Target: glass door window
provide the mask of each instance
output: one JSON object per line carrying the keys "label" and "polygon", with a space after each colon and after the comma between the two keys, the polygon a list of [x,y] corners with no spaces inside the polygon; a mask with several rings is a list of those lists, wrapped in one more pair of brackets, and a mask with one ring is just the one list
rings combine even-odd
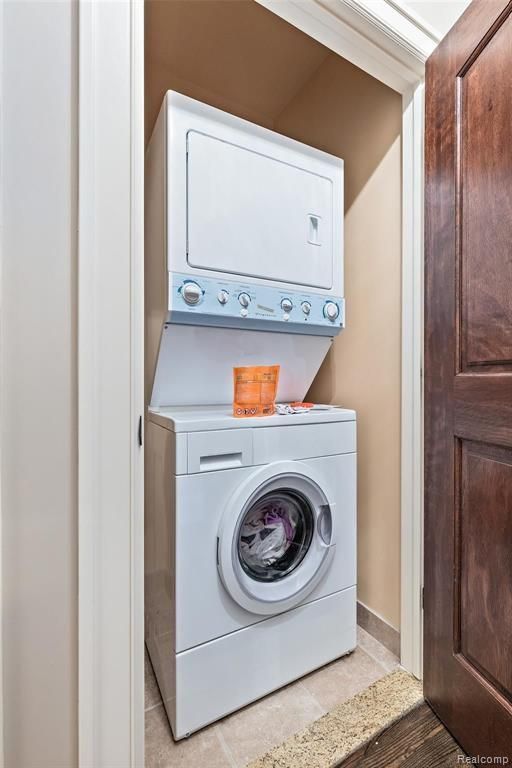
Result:
{"label": "glass door window", "polygon": [[301,563],[310,547],[315,528],[315,514],[306,498],[298,492],[290,489],[282,489],[269,492],[258,498],[248,507],[240,523],[238,535],[238,557],[244,572],[253,579],[260,582],[275,582],[291,574]]}
{"label": "glass door window", "polygon": [[298,605],[314,588],[326,571],[334,555],[335,539],[331,504],[321,486],[322,480],[313,469],[299,462],[283,461],[259,468],[235,492],[227,505],[220,525],[217,543],[217,562],[221,579],[226,590],[239,605],[256,614],[272,615]]}

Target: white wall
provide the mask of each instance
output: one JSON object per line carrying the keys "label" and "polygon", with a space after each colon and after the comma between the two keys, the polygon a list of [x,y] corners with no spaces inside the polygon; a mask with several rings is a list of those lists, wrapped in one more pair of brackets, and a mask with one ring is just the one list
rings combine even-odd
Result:
{"label": "white wall", "polygon": [[2,535],[4,720],[5,766],[9,768],[73,768],[77,762],[77,534],[76,319],[77,161],[77,8],[75,2],[6,1],[3,10],[2,71],[2,145],[1,168],[3,186],[1,372]]}
{"label": "white wall", "polygon": [[399,5],[404,9],[409,11],[434,30],[441,39],[445,35],[468,6],[472,0],[399,0]]}

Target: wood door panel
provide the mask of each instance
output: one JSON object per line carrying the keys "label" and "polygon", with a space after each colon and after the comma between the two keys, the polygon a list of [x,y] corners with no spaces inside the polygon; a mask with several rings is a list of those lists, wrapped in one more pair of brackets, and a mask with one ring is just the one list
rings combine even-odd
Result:
{"label": "wood door panel", "polygon": [[505,18],[479,51],[471,57],[470,62],[458,78],[457,153],[460,162],[458,199],[460,228],[462,333],[463,368],[482,364],[511,366],[512,362],[512,200],[512,152],[512,80],[502,75],[509,69],[512,58],[511,16]]}
{"label": "wood door panel", "polygon": [[509,296],[512,292],[512,240],[510,198],[512,186],[512,118],[510,114],[512,46],[511,0],[474,0],[426,64],[425,213],[425,501],[424,686],[426,698],[468,754],[512,758],[512,676],[509,659],[512,655],[512,616],[510,563],[512,502],[512,356],[512,307]]}
{"label": "wood door panel", "polygon": [[512,375],[482,375],[460,374],[455,377],[453,394],[454,432],[457,436],[470,440],[480,440],[484,442],[507,446],[512,444]]}
{"label": "wood door panel", "polygon": [[512,449],[464,441],[460,448],[461,466],[459,474],[460,490],[460,508],[457,521],[458,577],[458,624],[455,635],[455,649],[495,687],[508,698],[512,699],[512,657],[510,644],[512,636]]}

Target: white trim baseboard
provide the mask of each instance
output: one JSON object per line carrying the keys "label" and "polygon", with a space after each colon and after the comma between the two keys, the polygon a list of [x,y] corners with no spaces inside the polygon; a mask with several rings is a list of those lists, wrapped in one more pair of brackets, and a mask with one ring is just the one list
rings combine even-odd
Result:
{"label": "white trim baseboard", "polygon": [[400,658],[400,632],[378,614],[370,609],[364,603],[357,601],[357,624],[377,640],[392,653],[396,656]]}

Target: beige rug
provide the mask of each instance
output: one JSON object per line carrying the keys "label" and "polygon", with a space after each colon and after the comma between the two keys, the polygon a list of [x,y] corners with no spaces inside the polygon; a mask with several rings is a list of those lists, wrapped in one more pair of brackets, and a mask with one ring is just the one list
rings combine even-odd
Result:
{"label": "beige rug", "polygon": [[423,701],[422,684],[406,671],[397,670],[378,681],[360,693],[335,708],[289,739],[249,765],[248,768],[334,768],[350,754]]}

